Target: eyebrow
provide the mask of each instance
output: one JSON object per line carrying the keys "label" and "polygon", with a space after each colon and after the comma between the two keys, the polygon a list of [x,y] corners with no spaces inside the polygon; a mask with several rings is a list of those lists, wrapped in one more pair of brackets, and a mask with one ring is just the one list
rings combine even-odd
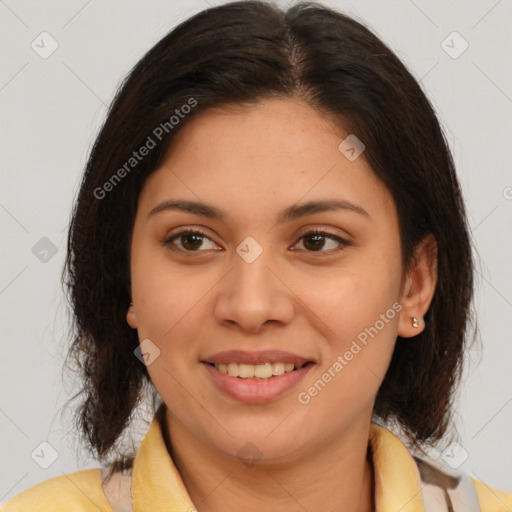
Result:
{"label": "eyebrow", "polygon": [[[292,205],[278,212],[276,220],[276,224],[281,224],[295,220],[308,215],[330,211],[344,210],[360,214],[369,220],[372,218],[367,211],[360,206],[345,200],[333,200],[314,200],[298,205]],[[158,204],[148,213],[148,217],[155,215],[164,211],[176,210],[203,216],[207,218],[214,219],[224,222],[228,216],[226,212],[214,206],[204,202],[196,201],[168,199]]]}

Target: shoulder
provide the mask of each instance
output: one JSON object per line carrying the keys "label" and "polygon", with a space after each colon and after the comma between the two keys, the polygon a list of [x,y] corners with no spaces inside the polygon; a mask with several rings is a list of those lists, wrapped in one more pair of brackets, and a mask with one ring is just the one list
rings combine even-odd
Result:
{"label": "shoulder", "polygon": [[512,509],[512,493],[504,491],[488,485],[476,479],[472,478],[478,497],[482,512],[510,512]]}
{"label": "shoulder", "polygon": [[76,512],[113,512],[103,492],[100,468],[93,468],[79,471],[54,477],[35,485],[15,496],[0,508],[0,512],[68,512],[72,510]]}

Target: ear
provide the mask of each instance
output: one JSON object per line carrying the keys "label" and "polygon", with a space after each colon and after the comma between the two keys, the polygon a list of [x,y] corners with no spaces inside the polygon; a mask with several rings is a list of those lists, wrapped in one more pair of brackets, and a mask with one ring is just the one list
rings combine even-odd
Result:
{"label": "ear", "polygon": [[126,315],[127,324],[128,322],[129,326],[136,330],[137,327],[137,321],[136,317],[135,306],[131,302]]}
{"label": "ear", "polygon": [[[401,310],[398,328],[398,335],[405,338],[412,337],[422,332],[425,327],[424,317],[430,305],[434,295],[437,281],[437,244],[435,238],[432,234],[428,234],[419,242],[415,248],[411,267],[405,278],[405,283],[400,302],[403,309]],[[412,322],[413,316],[418,320],[418,326],[414,327]]]}

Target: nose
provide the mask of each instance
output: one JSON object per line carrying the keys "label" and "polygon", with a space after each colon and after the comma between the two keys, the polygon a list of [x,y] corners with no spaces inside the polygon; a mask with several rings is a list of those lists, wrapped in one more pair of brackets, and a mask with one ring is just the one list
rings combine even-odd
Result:
{"label": "nose", "polygon": [[295,309],[292,290],[287,286],[286,281],[278,270],[274,260],[267,256],[268,252],[264,251],[256,260],[249,263],[236,253],[233,258],[233,266],[231,270],[219,284],[218,295],[215,306],[215,315],[218,322],[230,326],[234,326],[243,331],[254,333],[259,332],[265,324],[272,322],[284,325],[290,323],[295,313]]}

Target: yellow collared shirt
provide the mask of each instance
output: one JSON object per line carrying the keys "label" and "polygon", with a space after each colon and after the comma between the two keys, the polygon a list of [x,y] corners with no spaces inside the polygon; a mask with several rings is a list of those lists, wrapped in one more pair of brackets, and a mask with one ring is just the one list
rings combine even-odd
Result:
{"label": "yellow collared shirt", "polygon": [[[167,450],[159,421],[155,416],[138,450],[130,476],[124,478],[126,499],[132,502],[125,508],[115,504],[115,511],[128,512],[131,506],[134,512],[194,512],[195,509],[181,478]],[[375,479],[375,494],[376,512],[425,512],[422,495],[422,484],[416,462],[400,439],[387,429],[372,422],[369,435]],[[107,498],[102,485],[102,469],[96,468],[83,470],[49,479],[22,492],[13,498],[1,508],[0,512],[114,512],[110,502],[122,501],[122,488],[115,489],[114,495]],[[478,501],[482,512],[512,512],[512,494],[489,486],[472,478],[478,497]]]}

